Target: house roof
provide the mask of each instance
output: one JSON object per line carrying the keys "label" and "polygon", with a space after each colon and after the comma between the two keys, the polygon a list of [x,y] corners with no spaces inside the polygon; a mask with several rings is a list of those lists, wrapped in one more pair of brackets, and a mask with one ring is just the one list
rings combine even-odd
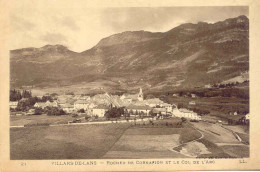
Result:
{"label": "house roof", "polygon": [[153,111],[154,113],[165,112],[167,111],[166,108],[154,108]]}
{"label": "house roof", "polygon": [[12,105],[17,105],[18,103],[18,101],[10,101],[9,104]]}
{"label": "house roof", "polygon": [[162,106],[172,106],[172,105],[167,103],[163,103]]}
{"label": "house roof", "polygon": [[127,106],[126,109],[139,110],[151,110],[152,108],[148,106],[144,105],[146,106],[139,106],[131,104],[132,105]]}
{"label": "house roof", "polygon": [[144,100],[149,104],[160,104],[165,103],[163,101],[158,98],[152,98],[154,99],[150,99]]}
{"label": "house roof", "polygon": [[45,107],[46,106],[45,102],[36,102],[34,106],[37,104],[38,106]]}
{"label": "house roof", "polygon": [[138,94],[124,94],[125,98],[123,99],[133,99],[134,100],[138,98]]}
{"label": "house roof", "polygon": [[245,115],[230,115],[232,116],[228,116],[227,115],[228,119],[239,121],[237,120],[241,120],[240,119],[245,117]]}
{"label": "house roof", "polygon": [[64,105],[63,104],[63,108],[73,108],[75,107],[71,104],[67,103]]}
{"label": "house roof", "polygon": [[95,109],[108,109],[110,108],[104,105],[97,105],[99,106],[92,108]]}
{"label": "house roof", "polygon": [[182,108],[178,110],[181,112],[188,113],[194,113],[194,112],[184,108]]}
{"label": "house roof", "polygon": [[57,102],[66,102],[67,99],[65,98],[59,98],[58,97]]}
{"label": "house roof", "polygon": [[45,105],[45,102],[37,102],[38,105]]}
{"label": "house roof", "polygon": [[78,100],[73,103],[75,104],[88,104],[89,102],[90,101],[82,100]]}

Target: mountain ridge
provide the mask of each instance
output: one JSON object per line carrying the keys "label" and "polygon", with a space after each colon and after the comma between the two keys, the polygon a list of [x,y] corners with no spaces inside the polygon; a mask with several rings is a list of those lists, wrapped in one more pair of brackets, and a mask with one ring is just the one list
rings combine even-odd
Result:
{"label": "mountain ridge", "polygon": [[105,89],[109,91],[118,89],[127,90],[141,86],[147,89],[173,89],[176,87],[191,87],[202,86],[221,82],[238,76],[249,69],[248,60],[249,62],[249,19],[245,16],[237,16],[239,17],[228,19],[212,24],[204,22],[198,22],[197,24],[187,23],[176,27],[166,32],[128,31],[112,35],[102,39],[93,48],[77,53],[72,51],[62,45],[47,45],[40,48],[34,48],[15,50],[10,50],[11,62],[11,86],[16,87],[24,85],[47,86],[53,86],[72,85],[80,83],[91,84],[95,83],[93,87]]}

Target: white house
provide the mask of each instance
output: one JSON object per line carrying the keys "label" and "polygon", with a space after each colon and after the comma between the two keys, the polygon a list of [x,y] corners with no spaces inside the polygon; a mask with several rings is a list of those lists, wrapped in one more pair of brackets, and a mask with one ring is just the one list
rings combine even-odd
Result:
{"label": "white house", "polygon": [[164,102],[158,98],[152,98],[154,99],[149,99],[145,100],[146,105],[150,106],[151,107],[162,106],[160,105],[164,104]]}
{"label": "white house", "polygon": [[187,109],[182,108],[180,109],[175,108],[174,110],[173,108],[172,114],[173,116],[181,118],[182,117],[190,119],[199,120],[201,120],[201,117],[194,112]]}
{"label": "white house", "polygon": [[139,113],[144,113],[146,115],[150,114],[148,113],[153,109],[151,107],[147,106],[140,106],[134,105],[130,105],[126,107],[126,109],[128,112],[132,111],[134,113],[138,112]]}
{"label": "white house", "polygon": [[18,101],[10,101],[9,103],[9,107],[15,109],[18,105]]}
{"label": "white house", "polygon": [[107,106],[103,105],[98,105],[98,106],[93,108],[92,111],[93,116],[97,116],[96,115],[99,117],[104,117],[105,113],[107,112],[109,108]]}
{"label": "white house", "polygon": [[66,103],[68,104],[65,104],[62,108],[65,112],[69,113],[74,111],[74,106],[72,104]]}
{"label": "white house", "polygon": [[175,97],[179,97],[179,94],[174,94],[171,96]]}
{"label": "white house", "polygon": [[48,101],[46,102],[37,102],[34,104],[34,108],[35,107],[44,109],[46,107],[58,107],[58,105],[57,101],[52,102]]}
{"label": "white house", "polygon": [[166,112],[168,113],[172,112],[172,105],[167,103],[164,103],[160,105],[161,107],[166,108]]}
{"label": "white house", "polygon": [[245,116],[246,120],[250,120],[250,115],[248,114]]}
{"label": "white house", "polygon": [[58,99],[57,102],[58,106],[62,106],[61,107],[65,105],[67,103],[66,99]]}
{"label": "white house", "polygon": [[153,113],[158,115],[159,114],[166,115],[167,113],[167,109],[165,108],[154,108],[153,111]]}
{"label": "white house", "polygon": [[209,84],[204,86],[206,88],[211,88],[213,87]]}
{"label": "white house", "polygon": [[88,107],[90,109],[92,109],[97,106],[96,104],[92,103],[90,103]]}
{"label": "white house", "polygon": [[28,115],[34,115],[35,113],[35,109],[29,109],[29,111],[25,114]]}
{"label": "white house", "polygon": [[196,105],[195,101],[191,101],[190,100],[189,105]]}
{"label": "white house", "polygon": [[89,106],[89,102],[85,100],[76,100],[78,101],[74,102],[74,109],[78,109],[76,110],[82,109],[87,110],[88,106]]}
{"label": "white house", "polygon": [[34,107],[40,108],[44,109],[46,106],[45,102],[36,102],[34,105]]}
{"label": "white house", "polygon": [[58,105],[57,101],[52,102],[48,101],[46,102],[45,103],[46,107],[58,107]]}

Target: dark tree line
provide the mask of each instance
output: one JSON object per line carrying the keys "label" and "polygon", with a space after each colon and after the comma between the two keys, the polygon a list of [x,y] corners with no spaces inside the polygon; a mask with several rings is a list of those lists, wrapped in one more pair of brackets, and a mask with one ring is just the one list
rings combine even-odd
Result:
{"label": "dark tree line", "polygon": [[113,107],[111,108],[105,113],[105,117],[109,119],[110,118],[117,118],[121,117],[124,113],[125,112],[123,107],[117,108],[118,107]]}
{"label": "dark tree line", "polygon": [[23,98],[31,98],[32,96],[32,95],[31,91],[23,90],[22,93],[18,90],[12,89],[14,90],[10,90],[10,101],[18,101],[22,99]]}
{"label": "dark tree line", "polygon": [[211,89],[206,89],[202,91],[194,91],[190,92],[182,91],[176,93],[181,97],[185,96],[189,97],[193,97],[190,95],[194,94],[198,97],[236,97],[245,99],[249,99],[249,93],[248,89],[233,88],[227,87],[219,87],[223,89],[219,89],[217,88]]}
{"label": "dark tree line", "polygon": [[10,90],[10,101],[18,101],[22,99],[22,95],[20,91],[18,90],[12,89],[14,90]]}

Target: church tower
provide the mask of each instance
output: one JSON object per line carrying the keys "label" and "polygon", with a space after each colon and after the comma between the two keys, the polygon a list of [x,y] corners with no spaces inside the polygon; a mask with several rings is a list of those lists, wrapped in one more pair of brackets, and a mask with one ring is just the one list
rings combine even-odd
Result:
{"label": "church tower", "polygon": [[143,94],[142,89],[141,87],[138,95],[138,99],[139,101],[143,101]]}

